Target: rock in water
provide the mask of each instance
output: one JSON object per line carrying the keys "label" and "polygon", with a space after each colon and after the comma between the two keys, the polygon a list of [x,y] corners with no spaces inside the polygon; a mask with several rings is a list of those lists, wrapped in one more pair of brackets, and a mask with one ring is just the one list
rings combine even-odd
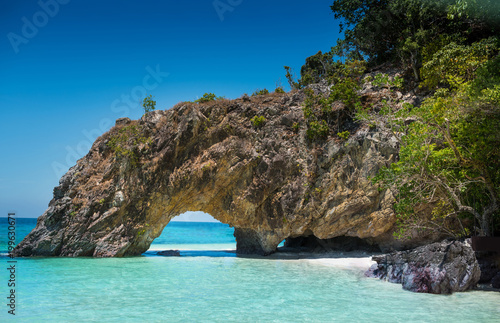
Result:
{"label": "rock in water", "polygon": [[492,280],[497,274],[500,279],[500,255],[496,256],[495,254],[491,254],[486,256],[482,253],[479,252],[475,254],[480,267],[481,273],[481,277],[479,283],[491,283]]}
{"label": "rock in water", "polygon": [[468,243],[456,241],[451,242],[447,241],[424,246],[408,251],[395,252],[387,255],[374,256],[372,259],[378,263],[374,264],[366,274],[367,276],[382,279],[394,283],[401,283],[404,289],[415,292],[441,294],[447,294],[464,291],[474,288],[480,279],[481,272],[473,250]]}
{"label": "rock in water", "polygon": [[177,257],[181,256],[179,250],[163,250],[165,251],[161,251],[157,252],[157,255],[162,256],[167,256],[171,257],[173,256]]}

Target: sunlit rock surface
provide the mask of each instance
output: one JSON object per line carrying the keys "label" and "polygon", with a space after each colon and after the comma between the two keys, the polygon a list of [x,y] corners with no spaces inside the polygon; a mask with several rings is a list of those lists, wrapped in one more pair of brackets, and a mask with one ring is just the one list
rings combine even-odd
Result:
{"label": "sunlit rock surface", "polygon": [[[346,236],[361,238],[369,244],[385,249],[402,247],[392,237],[395,218],[392,208],[393,198],[389,191],[380,191],[369,180],[380,168],[396,160],[399,145],[393,134],[348,121],[344,128],[351,132],[348,140],[340,139],[333,128],[327,140],[308,141],[302,109],[304,93],[296,91],[291,93],[249,97],[235,100],[220,100],[203,104],[185,103],[166,111],[152,111],[136,122],[125,118],[119,119],[114,127],[95,141],[90,151],[62,177],[47,210],[38,220],[37,227],[14,249],[17,256],[86,256],[103,257],[137,255],[144,253],[172,218],[187,211],[202,211],[235,228],[238,253],[271,254],[283,239],[307,236],[323,239]],[[250,121],[254,116],[263,116],[266,120],[259,128]]]}

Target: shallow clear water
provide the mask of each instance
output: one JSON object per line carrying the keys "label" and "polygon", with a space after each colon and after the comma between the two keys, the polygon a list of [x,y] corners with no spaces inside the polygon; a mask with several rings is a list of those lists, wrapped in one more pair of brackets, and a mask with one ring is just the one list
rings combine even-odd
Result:
{"label": "shallow clear water", "polygon": [[[170,223],[158,240],[167,249],[174,245],[182,248],[197,245],[199,250],[181,250],[182,257],[159,257],[151,251],[140,257],[103,259],[81,258],[57,258],[17,259],[17,322],[72,322],[100,321],[133,322],[138,321],[157,322],[304,322],[365,322],[498,322],[500,315],[500,293],[478,292],[457,293],[450,296],[411,293],[402,290],[401,286],[367,278],[358,270],[344,270],[305,260],[282,260],[239,258],[232,252],[223,251],[228,247],[234,249],[232,229],[222,224],[209,227],[203,224],[178,224]],[[1,297],[7,297],[7,272],[3,269],[0,275]],[[1,306],[0,322],[8,318],[6,306]],[[210,234],[217,234],[214,245],[210,244]],[[196,236],[205,244],[197,244]],[[1,259],[5,264],[7,260],[5,256]],[[0,230],[7,230],[1,225]]]}

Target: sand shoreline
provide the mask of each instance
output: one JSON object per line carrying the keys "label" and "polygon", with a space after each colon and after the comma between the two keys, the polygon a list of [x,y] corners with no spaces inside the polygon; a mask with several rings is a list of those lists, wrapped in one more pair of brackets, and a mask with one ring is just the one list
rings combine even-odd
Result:
{"label": "sand shoreline", "polygon": [[[372,260],[373,253],[362,251],[336,251],[321,253],[315,253],[303,251],[291,251],[282,249],[275,253],[267,256],[251,255],[237,255],[241,258],[277,260],[295,260],[308,262],[308,263],[344,269],[366,271],[376,262]],[[193,252],[206,252],[208,257],[212,253],[224,253],[236,255],[236,250],[233,248],[227,248],[227,245],[222,244],[218,246],[212,245],[207,248],[200,245],[169,245],[153,246],[147,251],[150,253],[167,250],[179,250],[182,256],[190,257]],[[197,253],[198,256],[202,255]]]}
{"label": "sand shoreline", "polygon": [[352,258],[348,257],[342,258],[328,258],[310,259],[306,259],[312,263],[318,264],[326,266],[344,269],[357,270],[367,271],[373,264],[376,264],[376,262],[372,260],[371,256],[366,257],[360,257]]}

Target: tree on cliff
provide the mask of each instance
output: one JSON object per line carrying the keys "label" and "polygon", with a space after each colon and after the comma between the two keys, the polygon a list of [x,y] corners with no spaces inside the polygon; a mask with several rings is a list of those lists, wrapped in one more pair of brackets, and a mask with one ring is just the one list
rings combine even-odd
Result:
{"label": "tree on cliff", "polygon": [[314,55],[307,58],[305,63],[302,67],[300,72],[301,76],[301,85],[303,86],[308,84],[317,83],[322,79],[327,77],[332,69],[333,59],[332,53],[328,52],[324,54],[320,51]]}
{"label": "tree on cliff", "polygon": [[157,101],[152,100],[152,95],[150,95],[143,99],[143,105],[142,103],[145,113],[147,113],[151,111],[155,110],[156,102]]}

